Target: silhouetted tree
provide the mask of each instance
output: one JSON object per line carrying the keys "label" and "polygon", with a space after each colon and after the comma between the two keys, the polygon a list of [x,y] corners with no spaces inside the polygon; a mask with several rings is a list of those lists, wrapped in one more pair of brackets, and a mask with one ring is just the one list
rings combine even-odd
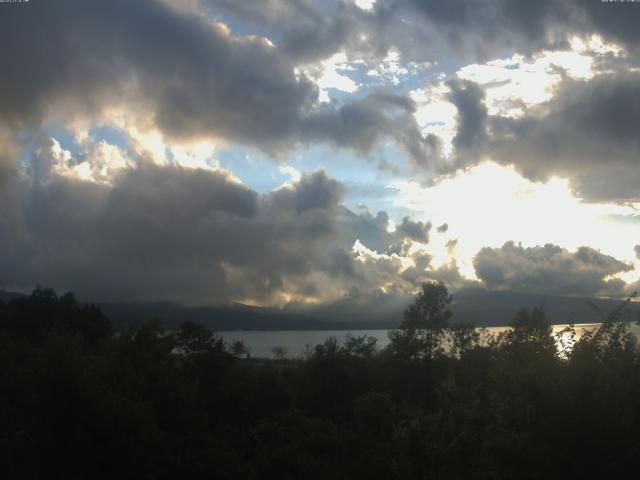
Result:
{"label": "silhouetted tree", "polygon": [[356,336],[348,335],[344,343],[344,347],[343,348],[346,354],[352,356],[365,359],[370,358],[374,355],[376,350],[377,338],[368,335]]}
{"label": "silhouetted tree", "polygon": [[427,284],[408,310],[389,351],[377,352],[371,337],[330,338],[307,352],[306,358],[279,362],[266,359],[240,359],[241,344],[227,346],[221,338],[203,326],[187,322],[172,333],[155,320],[108,335],[98,327],[100,341],[93,348],[91,318],[100,309],[85,306],[68,293],[59,297],[49,289],[37,289],[32,296],[14,299],[0,306],[0,467],[4,478],[223,478],[248,480],[271,477],[316,479],[333,478],[401,479],[442,478],[623,478],[636,467],[640,446],[640,351],[623,314],[611,315],[602,325],[583,335],[563,359],[556,352],[549,321],[542,309],[530,308],[517,312],[508,331],[491,339],[469,325],[449,327],[451,297],[440,283]]}
{"label": "silhouetted tree", "polygon": [[461,357],[470,351],[474,347],[478,346],[481,336],[481,335],[473,324],[464,323],[464,324],[453,325],[450,329],[450,353],[456,357]]}
{"label": "silhouetted tree", "polygon": [[288,354],[288,350],[285,346],[279,345],[272,347],[271,352],[275,360],[284,360]]}
{"label": "silhouetted tree", "polygon": [[230,348],[230,352],[236,357],[240,357],[245,356],[249,357],[249,348],[245,345],[243,341],[239,340],[233,342]]}
{"label": "silhouetted tree", "polygon": [[443,282],[427,282],[423,283],[421,292],[416,296],[414,303],[407,308],[404,313],[404,319],[399,328],[394,330],[390,331],[390,351],[396,355],[411,358],[432,358],[443,352],[441,343],[446,329],[449,327],[449,323],[452,313],[449,307],[452,301],[452,297]]}
{"label": "silhouetted tree", "polygon": [[186,321],[181,323],[175,335],[177,346],[182,349],[183,353],[189,356],[203,354],[210,352],[224,352],[226,346],[222,338],[214,334],[209,328],[191,321]]}
{"label": "silhouetted tree", "polygon": [[9,331],[28,339],[34,344],[41,344],[52,335],[76,335],[82,337],[85,348],[96,349],[112,336],[112,326],[108,318],[94,305],[83,305],[78,302],[73,294],[69,292],[59,297],[52,289],[37,287],[30,296],[13,299],[3,308],[3,312],[0,318],[0,330]]}

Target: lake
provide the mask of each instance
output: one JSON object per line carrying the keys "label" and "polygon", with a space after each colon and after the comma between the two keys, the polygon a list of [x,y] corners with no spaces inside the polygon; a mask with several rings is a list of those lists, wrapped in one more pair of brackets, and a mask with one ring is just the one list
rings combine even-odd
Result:
{"label": "lake", "polygon": [[[277,347],[283,347],[287,357],[300,357],[304,355],[305,350],[322,343],[332,335],[342,342],[348,335],[355,336],[367,335],[377,339],[377,348],[382,349],[389,343],[388,330],[381,329],[379,330],[317,330],[303,331],[297,330],[275,331],[223,331],[217,332],[228,344],[238,340],[242,341],[249,349],[251,357],[262,358],[268,358],[273,357],[272,348]],[[596,327],[600,324],[575,324],[576,335],[577,339],[586,331]],[[490,334],[497,334],[508,329],[508,327],[488,327],[484,329]],[[630,330],[640,339],[640,326],[631,323]],[[560,332],[569,325],[563,324],[553,325],[553,334]],[[559,349],[563,348],[562,344],[558,344]]]}

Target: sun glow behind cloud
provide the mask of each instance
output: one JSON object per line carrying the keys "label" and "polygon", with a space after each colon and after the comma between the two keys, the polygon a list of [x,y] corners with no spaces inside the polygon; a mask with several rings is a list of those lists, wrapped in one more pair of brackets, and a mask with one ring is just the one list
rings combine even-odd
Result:
{"label": "sun glow behind cloud", "polygon": [[[426,278],[443,278],[453,285],[462,285],[456,266],[473,279],[473,259],[482,248],[515,245],[488,258],[504,271],[517,263],[527,271],[562,273],[586,278],[627,269],[626,264],[592,255],[610,267],[599,271],[569,251],[585,244],[634,265],[639,221],[635,210],[612,202],[640,206],[637,176],[638,140],[632,125],[638,125],[637,37],[632,28],[612,29],[621,10],[589,8],[585,2],[560,2],[565,7],[514,9],[503,1],[437,2],[351,0],[239,2],[162,0],[126,9],[127,2],[112,2],[98,13],[81,1],[68,11],[42,2],[0,17],[1,31],[16,42],[16,54],[5,61],[12,97],[0,105],[0,178],[16,182],[0,209],[0,270],[9,282],[85,285],[87,278],[68,271],[88,272],[86,259],[95,258],[94,294],[122,292],[122,275],[137,259],[156,254],[145,266],[143,278],[124,292],[136,298],[214,301],[241,299],[270,302],[335,300],[346,291],[355,302],[380,289],[404,295]],[[51,28],[52,49],[68,53],[50,63],[37,40],[23,32]],[[153,220],[154,235],[147,235],[140,220],[119,234],[118,213],[130,211]],[[92,196],[121,198],[118,212],[103,216]],[[67,211],[91,211],[67,229]],[[121,244],[122,258],[100,257]],[[58,192],[48,197],[41,193],[65,186],[69,201]],[[526,180],[515,172],[526,172],[529,178],[552,178],[543,184]],[[78,252],[75,265],[66,254],[70,244]],[[549,262],[533,258],[540,249],[548,253]],[[134,20],[122,23],[122,7]],[[157,281],[163,278],[176,286],[167,289]],[[623,278],[634,282],[638,275],[632,271]],[[488,158],[514,169],[482,162]],[[42,234],[47,217],[54,227]],[[181,215],[164,215],[183,206]],[[562,263],[574,259],[574,271]],[[170,32],[170,43],[157,42]],[[139,205],[140,194],[151,199]],[[141,18],[146,28],[134,28]]]}
{"label": "sun glow behind cloud", "polygon": [[570,51],[557,51],[555,52],[543,52],[530,59],[517,54],[509,58],[493,60],[484,64],[474,64],[463,67],[457,73],[459,78],[476,82],[487,86],[486,95],[486,102],[489,114],[518,117],[524,113],[523,107],[544,102],[553,97],[553,87],[566,75],[572,78],[580,78],[584,79],[592,77],[592,66],[593,60],[590,56]]}
{"label": "sun glow behind cloud", "polygon": [[[621,55],[621,48],[614,44],[604,42],[598,35],[587,39],[572,38],[570,51],[542,51],[530,57],[518,54],[481,63],[468,64],[455,71],[455,77],[479,84],[485,88],[485,104],[489,115],[517,118],[524,116],[527,108],[553,99],[555,87],[566,78],[589,80],[594,77],[594,60],[599,57]],[[437,135],[443,143],[443,153],[449,157],[453,152],[452,142],[457,130],[457,109],[448,99],[450,89],[444,80],[448,77],[442,72],[437,81],[410,91],[409,96],[416,104],[415,118],[423,133]]]}
{"label": "sun glow behind cloud", "polygon": [[343,92],[354,93],[359,89],[359,85],[352,79],[343,73],[353,69],[347,57],[343,52],[339,52],[319,63],[319,64],[305,69],[304,72],[307,76],[314,80],[319,89],[319,102],[330,102],[331,98],[329,92],[330,89],[335,89]]}
{"label": "sun glow behind cloud", "polygon": [[354,0],[354,3],[360,8],[364,10],[371,10],[374,6],[376,2],[376,0]]}
{"label": "sun glow behind cloud", "polygon": [[[498,247],[511,240],[530,246],[553,243],[571,250],[584,245],[589,245],[622,260],[634,263],[638,267],[633,248],[640,235],[640,221],[615,221],[638,219],[637,213],[633,208],[612,204],[585,204],[573,195],[566,180],[554,178],[545,183],[536,183],[523,178],[511,168],[503,167],[491,162],[486,162],[476,167],[456,173],[453,177],[444,179],[430,187],[424,187],[414,180],[394,182],[388,187],[398,192],[395,205],[415,211],[420,218],[431,220],[435,225],[448,222],[450,238],[457,239],[456,253],[462,274],[474,279],[473,258],[480,248],[487,246]],[[445,252],[439,252],[446,242],[440,240],[431,247],[442,258],[446,258]],[[625,275],[625,280],[637,279],[637,271]]]}

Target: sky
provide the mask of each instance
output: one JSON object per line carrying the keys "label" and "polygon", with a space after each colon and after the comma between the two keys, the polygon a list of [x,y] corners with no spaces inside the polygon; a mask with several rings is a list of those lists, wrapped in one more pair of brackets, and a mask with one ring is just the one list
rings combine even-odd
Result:
{"label": "sky", "polygon": [[579,297],[625,298],[639,289],[640,267],[640,2],[588,0],[448,0],[264,0],[256,3],[233,0],[35,0],[0,4],[0,188],[0,289],[28,291],[39,283],[94,301],[171,301],[194,305],[244,304],[274,307],[308,308],[329,306],[366,311],[407,301],[425,281],[442,280],[452,292],[466,288]]}

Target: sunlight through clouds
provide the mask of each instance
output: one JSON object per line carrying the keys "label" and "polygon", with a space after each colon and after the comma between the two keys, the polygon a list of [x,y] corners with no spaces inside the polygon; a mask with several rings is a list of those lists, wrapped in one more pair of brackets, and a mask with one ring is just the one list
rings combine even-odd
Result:
{"label": "sunlight through clouds", "polygon": [[360,8],[364,10],[371,10],[374,6],[376,4],[376,0],[354,0],[354,3]]}
{"label": "sunlight through clouds", "polygon": [[439,137],[442,141],[443,149],[443,153],[448,156],[453,152],[452,142],[456,132],[456,124],[457,109],[446,97],[450,90],[444,83],[440,82],[439,83],[411,91],[408,96],[417,104],[416,111],[414,115],[419,126],[422,128],[423,134],[433,134]]}
{"label": "sunlight through clouds", "polygon": [[[553,243],[572,250],[584,245],[589,245],[622,260],[637,263],[634,253],[634,246],[640,236],[640,224],[637,213],[633,208],[614,204],[585,204],[571,194],[567,180],[553,179],[545,183],[532,182],[518,175],[513,169],[486,162],[466,171],[460,171],[450,178],[444,178],[431,187],[425,187],[413,180],[393,182],[389,187],[397,192],[396,206],[413,210],[422,218],[431,220],[435,224],[448,221],[450,235],[458,241],[456,249],[462,272],[470,278],[474,277],[471,261],[480,248],[487,246],[498,247],[511,240],[529,246]],[[626,273],[626,278],[632,277],[637,274]],[[622,222],[615,219],[635,220]]]}
{"label": "sunlight through clouds", "polygon": [[553,87],[560,82],[565,74],[572,78],[587,79],[591,77],[593,59],[589,56],[574,52],[562,51],[555,52],[542,52],[530,60],[518,54],[506,59],[498,59],[482,64],[474,64],[465,66],[457,72],[457,76],[462,79],[472,81],[486,86],[486,103],[489,114],[513,117],[518,117],[524,114],[524,107],[548,101],[553,95]]}
{"label": "sunlight through clouds", "polygon": [[[337,301],[340,297],[366,306],[382,286],[386,295],[400,299],[426,279],[440,279],[462,289],[475,277],[478,252],[485,248],[484,262],[503,272],[518,267],[540,273],[521,277],[533,284],[567,258],[573,263],[565,274],[592,281],[589,292],[613,292],[602,284],[637,283],[639,261],[633,251],[640,238],[640,175],[637,167],[640,84],[636,19],[612,5],[571,0],[561,2],[372,0],[275,0],[247,2],[229,0],[93,1],[60,0],[7,6],[0,19],[0,33],[15,52],[3,59],[0,86],[10,94],[0,102],[0,236],[0,271],[7,287],[27,289],[43,280],[54,286],[94,285],[86,294],[123,295],[119,276],[138,259],[148,259],[137,283],[130,286],[129,298],[213,302]],[[598,269],[579,258],[586,251],[595,263],[608,255],[611,269]],[[66,252],[72,243],[80,253],[71,261]],[[93,254],[93,279],[83,278]],[[40,40],[33,32],[47,32],[47,49]],[[82,212],[75,224],[66,212]]]}
{"label": "sunlight through clouds", "polygon": [[329,58],[321,62],[319,65],[310,67],[305,69],[304,73],[314,80],[320,91],[319,102],[330,102],[330,97],[329,90],[334,89],[349,93],[355,93],[359,88],[358,83],[343,73],[353,69],[348,60],[346,54],[341,52],[335,54]]}

